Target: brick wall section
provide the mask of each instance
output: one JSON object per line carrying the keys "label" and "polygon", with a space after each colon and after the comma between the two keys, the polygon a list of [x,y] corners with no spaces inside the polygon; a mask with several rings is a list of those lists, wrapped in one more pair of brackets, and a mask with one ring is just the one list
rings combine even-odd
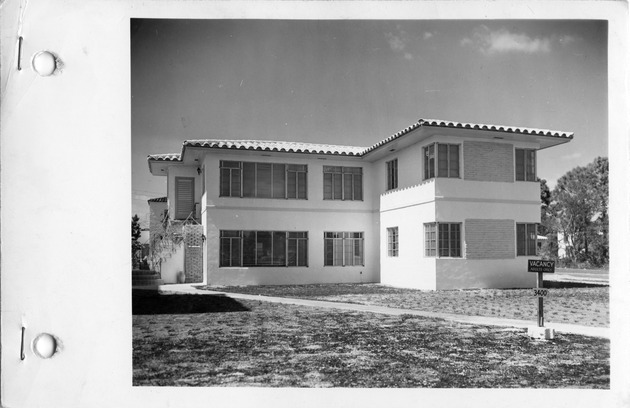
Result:
{"label": "brick wall section", "polygon": [[465,219],[465,226],[466,259],[511,259],[515,258],[515,224],[514,220],[474,219]]}
{"label": "brick wall section", "polygon": [[203,229],[202,225],[186,225],[183,227],[184,247],[184,255],[185,263],[184,267],[186,283],[199,283],[203,282],[203,265],[202,250],[203,246],[202,237]]}
{"label": "brick wall section", "polygon": [[513,146],[509,144],[487,142],[465,141],[463,146],[464,154],[464,179],[478,181],[509,182],[514,182],[514,177]]}

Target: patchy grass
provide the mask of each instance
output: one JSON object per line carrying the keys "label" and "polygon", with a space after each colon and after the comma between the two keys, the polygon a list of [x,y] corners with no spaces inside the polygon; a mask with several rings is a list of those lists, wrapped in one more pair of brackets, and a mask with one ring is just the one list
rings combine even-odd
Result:
{"label": "patchy grass", "polygon": [[[375,284],[322,284],[314,285],[245,286],[241,287],[223,287],[219,288],[205,287],[210,290],[281,297],[301,298],[382,306],[426,311],[478,316],[485,316],[536,321],[537,315],[537,298],[532,295],[532,289],[488,289],[429,291],[397,288]],[[609,327],[609,290],[608,286],[584,287],[563,287],[555,283],[544,300],[545,322],[563,323],[602,327]]]}
{"label": "patchy grass", "polygon": [[[559,333],[554,341],[542,342],[529,339],[524,330],[460,324],[406,315],[396,316],[313,308],[256,301],[238,301],[239,308],[232,304],[227,308],[208,295],[182,295],[176,302],[185,302],[205,313],[190,313],[172,308],[170,314],[137,314],[133,316],[133,385],[174,386],[344,387],[515,388],[609,388],[609,340]],[[154,299],[134,299],[134,310],[139,310],[144,302],[171,302],[170,295],[156,295]]]}

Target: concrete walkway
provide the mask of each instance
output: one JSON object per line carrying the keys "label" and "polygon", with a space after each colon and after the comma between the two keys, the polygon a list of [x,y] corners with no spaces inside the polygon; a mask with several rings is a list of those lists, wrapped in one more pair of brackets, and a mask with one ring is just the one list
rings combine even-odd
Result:
{"label": "concrete walkway", "polygon": [[[524,328],[537,325],[535,321],[528,321],[513,319],[463,315],[431,312],[409,309],[403,309],[378,306],[304,299],[265,296],[223,292],[217,291],[201,290],[186,284],[176,284],[174,285],[162,285],[158,287],[158,292],[164,294],[222,295],[235,299],[254,300],[304,306],[376,313],[391,315],[410,315],[441,319],[469,324]],[[557,323],[546,323],[545,327],[551,328],[558,332],[605,338],[610,339],[610,329],[605,327],[596,327]]]}

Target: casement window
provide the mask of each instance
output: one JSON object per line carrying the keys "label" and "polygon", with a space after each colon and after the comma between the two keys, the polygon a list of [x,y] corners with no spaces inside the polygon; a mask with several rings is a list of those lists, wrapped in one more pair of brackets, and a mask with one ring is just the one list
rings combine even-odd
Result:
{"label": "casement window", "polygon": [[220,161],[220,196],[229,197],[240,197],[242,194],[241,185],[242,175],[242,163],[237,161]]}
{"label": "casement window", "polygon": [[430,257],[462,257],[461,242],[461,223],[424,223],[425,243],[425,256]]}
{"label": "casement window", "polygon": [[221,230],[220,235],[220,267],[241,266],[245,267],[258,266],[308,266],[308,232],[260,231]]}
{"label": "casement window", "polygon": [[387,162],[387,190],[390,190],[398,188],[398,163],[397,159],[395,159]]}
{"label": "casement window", "polygon": [[[427,146],[423,147],[424,163],[424,171],[423,178],[424,180],[436,177],[456,178],[460,178],[460,146],[455,144],[434,143]],[[436,152],[437,154],[437,161],[436,158]]]}
{"label": "casement window", "polygon": [[181,220],[187,218],[192,215],[194,218],[195,214],[195,209],[194,178],[190,177],[175,177],[175,219]]}
{"label": "casement window", "polygon": [[424,224],[425,240],[425,256],[430,257],[435,257],[437,253],[436,251],[437,245],[437,238],[436,223],[430,223]]}
{"label": "casement window", "polygon": [[364,266],[364,239],[363,232],[324,232],[324,266]]}
{"label": "casement window", "polygon": [[323,166],[324,194],[324,200],[357,200],[359,201],[363,199],[362,172],[362,168],[358,167]]}
{"label": "casement window", "polygon": [[225,197],[268,198],[297,199],[307,199],[307,166],[287,164],[228,161],[220,161],[220,196]]}
{"label": "casement window", "polygon": [[536,250],[537,246],[537,224],[531,223],[526,224],[524,223],[516,223],[516,232],[517,252],[517,256],[536,256],[537,252]]}
{"label": "casement window", "polygon": [[536,151],[532,149],[520,149],[516,148],[515,151],[515,181],[536,181]]}
{"label": "casement window", "polygon": [[398,227],[394,227],[390,228],[387,228],[387,233],[388,257],[398,257],[399,249]]}

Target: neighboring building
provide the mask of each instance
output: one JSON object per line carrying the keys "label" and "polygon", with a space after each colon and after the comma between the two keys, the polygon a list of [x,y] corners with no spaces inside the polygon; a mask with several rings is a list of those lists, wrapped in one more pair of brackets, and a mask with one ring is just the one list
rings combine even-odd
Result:
{"label": "neighboring building", "polygon": [[[200,224],[201,244],[202,251],[184,250],[184,262],[178,261],[177,268],[183,269],[193,256],[203,263],[201,281],[210,285],[239,285],[374,282],[403,287],[428,289],[534,287],[537,275],[527,272],[526,259],[537,256],[536,224],[540,222],[540,194],[536,171],[536,151],[573,140],[573,133],[515,127],[473,124],[421,119],[409,127],[370,147],[340,146],[293,142],[238,140],[185,140],[180,154],[150,155],[147,161],[152,175],[167,177],[167,207],[171,219],[186,225]],[[163,276],[166,282],[173,282],[172,276]]]}

